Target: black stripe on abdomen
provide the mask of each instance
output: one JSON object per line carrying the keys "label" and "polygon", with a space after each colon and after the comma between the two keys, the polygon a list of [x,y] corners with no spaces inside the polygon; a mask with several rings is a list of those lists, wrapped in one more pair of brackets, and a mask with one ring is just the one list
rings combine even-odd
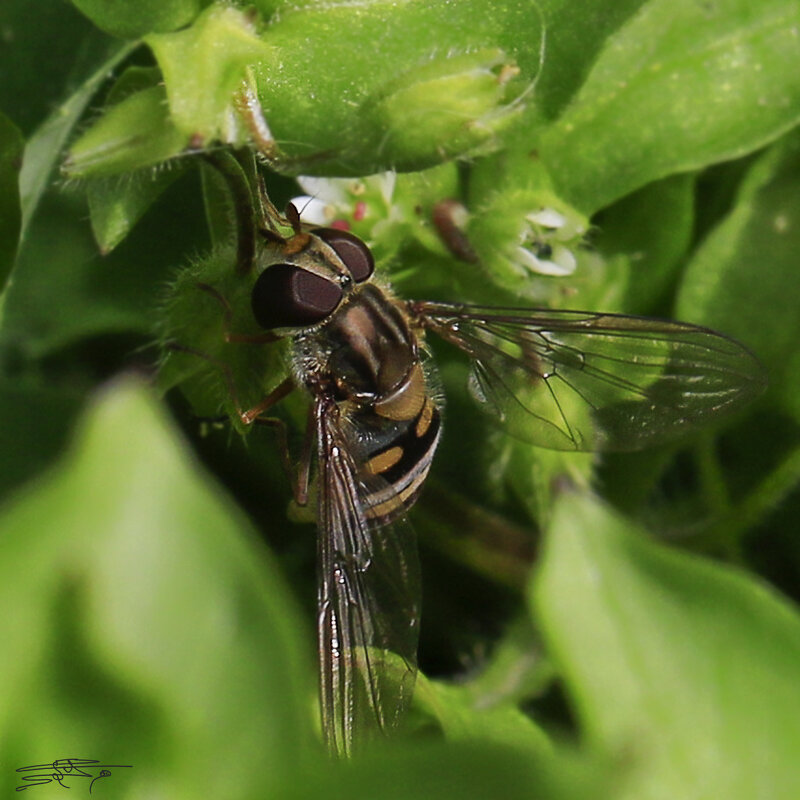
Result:
{"label": "black stripe on abdomen", "polygon": [[438,440],[440,424],[438,408],[434,411],[426,432],[421,436],[417,436],[415,432],[415,424],[411,424],[405,432],[393,442],[391,446],[399,446],[402,450],[402,454],[399,460],[392,466],[380,474],[388,483],[393,484],[402,483],[407,475],[415,471],[420,464],[433,457],[433,450]]}
{"label": "black stripe on abdomen", "polygon": [[365,510],[368,517],[384,521],[389,521],[413,505],[428,474],[441,432],[441,418],[439,410],[428,397],[422,410],[391,442],[370,454],[366,465],[368,470],[385,481],[384,485],[364,498]]}

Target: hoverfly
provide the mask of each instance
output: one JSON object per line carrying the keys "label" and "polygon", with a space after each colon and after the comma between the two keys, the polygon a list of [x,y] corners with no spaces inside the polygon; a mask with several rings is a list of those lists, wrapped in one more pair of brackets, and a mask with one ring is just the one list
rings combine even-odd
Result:
{"label": "hoverfly", "polygon": [[[303,225],[291,204],[283,220],[269,203],[268,223],[253,261],[252,314],[265,338],[291,338],[291,376],[253,409],[239,412],[244,423],[252,422],[295,388],[304,387],[312,401],[305,453],[300,465],[297,498],[306,501],[313,450],[316,442],[318,550],[318,632],[322,733],[332,753],[349,756],[364,740],[395,725],[410,702],[416,673],[420,591],[416,549],[403,517],[421,491],[442,433],[442,401],[431,386],[424,334],[434,332],[467,354],[473,362],[471,392],[513,435],[538,446],[568,450],[631,450],[672,438],[754,398],[765,385],[761,364],[744,346],[711,330],[686,324],[629,316],[578,311],[460,305],[400,299],[374,276],[374,259],[367,245],[347,230]],[[282,236],[276,222],[293,231]]]}

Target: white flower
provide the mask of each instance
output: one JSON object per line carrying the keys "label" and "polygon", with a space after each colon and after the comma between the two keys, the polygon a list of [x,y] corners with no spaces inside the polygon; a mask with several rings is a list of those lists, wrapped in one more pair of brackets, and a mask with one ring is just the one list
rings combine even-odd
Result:
{"label": "white flower", "polygon": [[543,208],[537,211],[529,213],[526,217],[533,227],[543,233],[547,233],[557,240],[562,242],[576,239],[582,237],[586,230],[586,226],[583,220],[576,214],[566,216],[551,208]]}
{"label": "white flower", "polygon": [[556,230],[562,228],[566,225],[566,219],[563,215],[551,208],[543,208],[536,212],[529,213],[526,217],[529,221],[541,227]]}
{"label": "white flower", "polygon": [[306,194],[293,198],[291,202],[297,207],[304,222],[319,225],[327,225],[339,218],[358,220],[365,212],[365,203],[380,200],[387,209],[391,205],[397,174],[391,171],[362,178],[324,178],[309,176],[298,176],[297,181]]}
{"label": "white flower", "polygon": [[331,213],[333,207],[314,196],[302,195],[292,198],[291,202],[299,212],[302,221],[309,224],[324,226],[329,224],[335,215]]}
{"label": "white flower", "polygon": [[578,244],[585,230],[585,226],[577,215],[567,216],[552,208],[544,207],[525,215],[526,224],[520,234],[520,241],[515,251],[516,262],[528,271],[548,276],[563,277],[573,273],[578,264],[572,248]]}
{"label": "white flower", "polygon": [[570,249],[560,244],[553,246],[545,244],[540,244],[535,247],[530,245],[518,247],[516,251],[517,262],[530,271],[549,276],[560,277],[568,276],[573,273],[577,264],[576,258]]}

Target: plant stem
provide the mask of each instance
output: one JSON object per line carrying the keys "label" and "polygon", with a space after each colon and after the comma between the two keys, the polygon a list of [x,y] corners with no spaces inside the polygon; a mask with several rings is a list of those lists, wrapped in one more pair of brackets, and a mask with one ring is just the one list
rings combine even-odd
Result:
{"label": "plant stem", "polygon": [[712,515],[717,518],[728,515],[731,510],[730,498],[715,446],[715,439],[711,434],[701,436],[694,450],[695,460],[701,485],[702,495]]}
{"label": "plant stem", "polygon": [[203,154],[206,161],[215,168],[224,179],[231,193],[237,232],[237,271],[241,274],[246,274],[250,269],[255,258],[256,234],[256,222],[253,205],[253,190],[245,170],[233,154],[226,150],[215,150]]}
{"label": "plant stem", "polygon": [[750,529],[760,523],[771,510],[782,502],[784,498],[800,484],[800,446],[790,452],[738,505],[733,508],[723,521],[712,526],[703,539],[725,545],[726,549],[733,547],[737,550],[744,534]]}

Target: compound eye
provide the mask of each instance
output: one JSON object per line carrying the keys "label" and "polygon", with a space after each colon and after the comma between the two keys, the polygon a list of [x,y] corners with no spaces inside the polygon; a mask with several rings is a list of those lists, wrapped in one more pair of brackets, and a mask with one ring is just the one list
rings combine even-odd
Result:
{"label": "compound eye", "polygon": [[252,310],[257,323],[264,329],[287,327],[306,327],[321,322],[337,307],[342,297],[342,291],[339,285],[316,274],[290,264],[280,263],[269,266],[260,274],[253,287],[251,295]]}
{"label": "compound eye", "polygon": [[310,232],[322,239],[336,252],[350,272],[354,280],[359,283],[368,279],[374,271],[374,259],[368,247],[357,237],[349,232],[333,228],[318,228]]}

